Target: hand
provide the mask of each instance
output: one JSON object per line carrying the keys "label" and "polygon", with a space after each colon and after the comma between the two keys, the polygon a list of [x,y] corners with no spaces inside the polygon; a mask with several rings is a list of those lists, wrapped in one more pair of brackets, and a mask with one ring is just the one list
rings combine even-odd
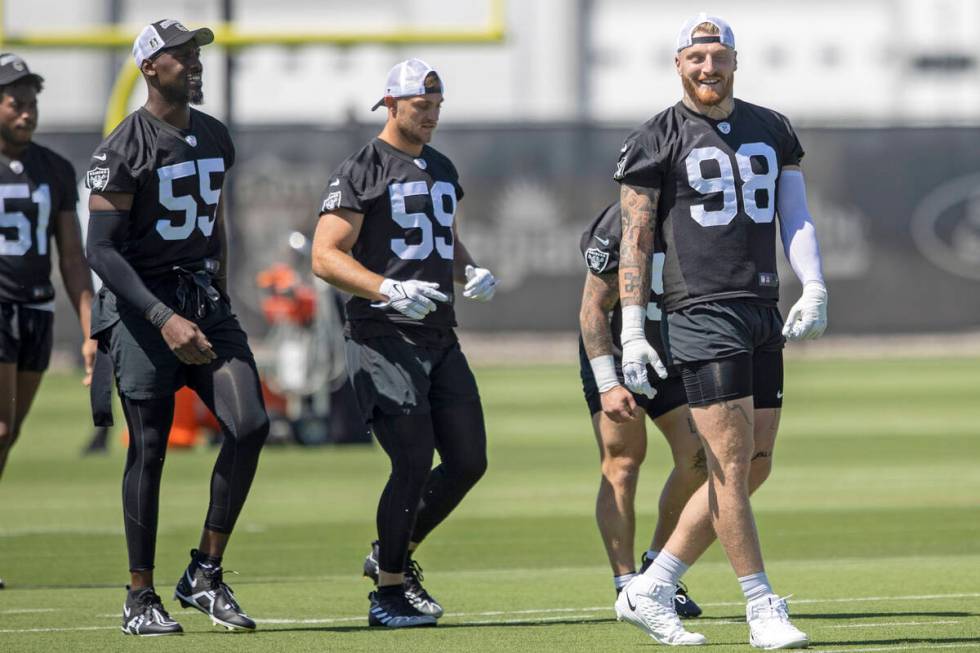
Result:
{"label": "hand", "polygon": [[625,423],[636,419],[636,402],[632,394],[624,386],[618,385],[600,394],[600,398],[603,414],[612,421],[618,423]]}
{"label": "hand", "polygon": [[389,301],[372,304],[374,308],[384,308],[389,306],[411,319],[421,319],[436,309],[435,301],[447,302],[449,298],[443,293],[439,291],[437,283],[416,280],[396,281],[392,279],[384,279],[378,291],[387,297]]}
{"label": "hand", "polygon": [[827,326],[827,305],[828,297],[826,288],[822,282],[809,282],[804,285],[801,297],[789,311],[782,333],[788,340],[793,341],[816,339],[823,334]]}
{"label": "hand", "polygon": [[196,324],[174,313],[166,322],[161,329],[161,334],[167,344],[181,362],[185,364],[198,365],[207,364],[216,359],[216,355],[210,343],[204,334]]}
{"label": "hand", "polygon": [[659,377],[664,380],[667,376],[667,372],[656,351],[644,338],[623,343],[622,369],[625,383],[628,389],[638,394],[643,394],[652,399],[656,396],[656,391],[649,382],[647,371],[647,365],[652,366]]}
{"label": "hand", "polygon": [[85,374],[82,383],[85,387],[91,385],[94,368],[96,354],[98,347],[98,341],[94,339],[86,338],[83,342],[81,349]]}
{"label": "hand", "polygon": [[464,287],[463,296],[467,298],[482,302],[488,302],[494,297],[497,281],[490,271],[484,268],[475,267],[468,264],[465,268],[465,275],[467,282]]}

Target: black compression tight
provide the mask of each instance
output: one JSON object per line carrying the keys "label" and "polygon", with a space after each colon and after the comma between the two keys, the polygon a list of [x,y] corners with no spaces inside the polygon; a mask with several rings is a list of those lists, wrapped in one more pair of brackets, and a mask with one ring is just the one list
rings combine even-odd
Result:
{"label": "black compression tight", "polygon": [[[477,401],[435,411],[430,415],[383,417],[375,420],[373,426],[377,438],[391,460],[392,471],[378,505],[377,525],[380,544],[379,567],[386,572],[397,573],[404,569],[409,541],[419,542],[447,517],[486,471],[486,436],[481,405]],[[434,451],[439,451],[441,462],[437,468],[431,469]]]}
{"label": "black compression tight", "polygon": [[[244,504],[257,467],[259,455],[268,433],[268,421],[261,395],[258,377],[251,362],[239,359],[227,359],[199,368],[188,368],[188,382],[218,419],[225,437],[213,469],[210,501],[204,528],[221,533],[230,533]],[[122,403],[130,435],[123,485],[124,519],[131,571],[152,569],[154,565],[160,480],[166,452],[166,445],[173,418],[174,397],[137,400],[122,397]]]}

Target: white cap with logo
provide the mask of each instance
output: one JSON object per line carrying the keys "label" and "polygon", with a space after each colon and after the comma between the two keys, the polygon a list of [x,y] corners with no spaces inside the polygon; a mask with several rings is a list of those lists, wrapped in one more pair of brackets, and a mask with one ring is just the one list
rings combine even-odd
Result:
{"label": "white cap with logo", "polygon": [[[697,43],[709,43],[714,42],[719,43],[731,49],[735,49],[735,40],[732,28],[726,21],[718,17],[702,12],[696,16],[687,20],[682,26],[677,38],[677,53]],[[719,35],[704,35],[697,37],[692,37],[696,27],[703,23],[710,23],[719,29]]]}
{"label": "white cap with logo", "polygon": [[150,24],[143,28],[133,45],[133,55],[137,66],[140,67],[144,60],[152,59],[160,52],[165,49],[175,47],[192,40],[199,46],[207,45],[214,41],[214,32],[208,28],[202,28],[190,30],[178,21],[171,19],[164,19]]}
{"label": "white cap with logo", "polygon": [[[382,106],[386,97],[401,98],[422,95],[429,93],[445,93],[445,86],[438,72],[425,62],[415,57],[396,64],[388,73],[385,91],[382,97],[371,109],[373,111]],[[434,75],[427,86],[426,81],[430,74]]]}

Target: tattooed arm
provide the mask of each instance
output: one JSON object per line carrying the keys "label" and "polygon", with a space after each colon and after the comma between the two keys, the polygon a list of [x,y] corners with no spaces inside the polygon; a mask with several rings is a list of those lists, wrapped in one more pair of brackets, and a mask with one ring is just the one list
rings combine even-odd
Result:
{"label": "tattooed arm", "polygon": [[608,315],[618,300],[618,277],[614,274],[597,275],[590,272],[586,276],[580,312],[580,328],[587,356],[591,359],[615,353]]}
{"label": "tattooed arm", "polygon": [[649,298],[651,270],[658,190],[621,184],[622,236],[620,247],[619,278],[623,322],[621,336],[623,353],[622,366],[625,383],[630,390],[653,398],[656,392],[649,381],[646,368],[650,364],[660,378],[667,378],[667,371],[653,347],[647,342],[645,333],[646,307]]}
{"label": "tattooed arm", "polygon": [[621,385],[615,368],[614,347],[608,316],[609,311],[614,307],[618,299],[618,278],[616,274],[598,275],[587,272],[580,312],[580,327],[585,350],[600,393],[600,399],[603,413],[611,420],[618,423],[626,422],[636,418],[636,403],[631,393]]}
{"label": "tattooed arm", "polygon": [[659,191],[655,189],[631,186],[624,183],[621,187],[622,235],[620,247],[619,281],[621,302],[624,307],[639,305],[645,306],[649,300],[651,259],[653,254],[656,213]]}

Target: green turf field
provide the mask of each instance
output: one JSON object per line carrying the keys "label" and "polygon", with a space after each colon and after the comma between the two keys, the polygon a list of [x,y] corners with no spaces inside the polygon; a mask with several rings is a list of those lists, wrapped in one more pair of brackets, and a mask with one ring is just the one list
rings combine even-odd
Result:
{"label": "green turf field", "polygon": [[[202,523],[213,451],[171,452],[164,477],[158,548],[158,590],[187,631],[185,637],[145,640],[123,636],[118,630],[127,574],[119,495],[123,453],[116,440],[110,457],[81,459],[78,453],[88,433],[87,397],[73,376],[48,377],[0,486],[0,574],[9,586],[0,593],[0,651],[185,651],[360,651],[648,651],[656,644],[637,629],[615,622],[610,575],[593,518],[597,455],[574,367],[478,368],[490,435],[490,468],[484,480],[418,554],[429,589],[448,609],[436,630],[386,632],[366,628],[368,582],[360,577],[360,564],[372,537],[375,500],[387,474],[384,456],[377,448],[268,448],[225,561],[241,574],[227,578],[261,631],[237,635],[211,628],[203,615],[181,610],[168,598]],[[795,594],[790,603],[797,624],[810,633],[814,650],[847,651],[980,650],[980,359],[932,361],[789,362],[786,404],[773,475],[754,500],[770,575],[778,592]],[[717,546],[686,576],[692,595],[706,610],[693,626],[708,636],[714,651],[749,650],[739,587]],[[641,482],[641,540],[653,529],[657,494],[666,468],[667,446],[655,435]]]}

